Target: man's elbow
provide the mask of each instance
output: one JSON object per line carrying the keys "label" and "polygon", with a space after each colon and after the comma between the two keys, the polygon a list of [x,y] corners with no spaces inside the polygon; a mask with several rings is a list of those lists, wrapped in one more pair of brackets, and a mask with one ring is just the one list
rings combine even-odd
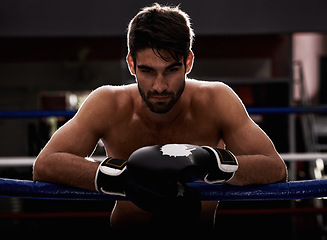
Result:
{"label": "man's elbow", "polygon": [[280,163],[277,169],[276,170],[276,182],[286,182],[288,179],[288,172],[287,167],[283,160],[281,159]]}
{"label": "man's elbow", "polygon": [[39,155],[36,159],[33,166],[33,180],[36,181],[45,181],[46,179],[47,173],[47,165],[44,157],[43,157]]}

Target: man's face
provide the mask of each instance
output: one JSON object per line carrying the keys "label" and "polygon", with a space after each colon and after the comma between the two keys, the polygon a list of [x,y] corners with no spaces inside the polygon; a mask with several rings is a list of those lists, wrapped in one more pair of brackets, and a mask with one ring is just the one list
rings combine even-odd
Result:
{"label": "man's face", "polygon": [[183,58],[177,61],[166,51],[163,50],[159,52],[166,60],[162,59],[159,54],[159,53],[149,48],[138,52],[136,56],[136,60],[135,64],[129,54],[127,60],[131,71],[136,77],[140,94],[151,111],[155,113],[166,113],[170,111],[183,93],[185,85],[185,74],[191,70],[193,59],[193,54],[190,53],[191,57],[188,57],[185,67]]}

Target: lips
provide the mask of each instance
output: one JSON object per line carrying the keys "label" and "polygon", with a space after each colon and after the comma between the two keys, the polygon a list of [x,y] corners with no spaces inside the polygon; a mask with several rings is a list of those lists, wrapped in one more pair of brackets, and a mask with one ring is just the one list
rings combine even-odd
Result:
{"label": "lips", "polygon": [[156,102],[163,102],[171,99],[171,96],[167,95],[168,96],[154,96],[150,97],[150,99]]}
{"label": "lips", "polygon": [[169,100],[174,96],[174,93],[172,92],[165,91],[161,93],[155,91],[153,92],[148,92],[147,97],[152,100],[158,102],[162,101],[161,102]]}

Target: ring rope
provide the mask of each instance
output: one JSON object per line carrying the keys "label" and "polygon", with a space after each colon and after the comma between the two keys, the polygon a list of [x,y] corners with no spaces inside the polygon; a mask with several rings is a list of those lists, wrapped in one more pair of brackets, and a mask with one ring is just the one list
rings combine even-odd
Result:
{"label": "ring rope", "polygon": [[[190,183],[188,185],[198,191],[202,200],[236,201],[278,200],[291,200],[327,197],[327,179],[320,180],[315,180],[295,181],[262,185],[241,186],[242,187],[225,184]],[[0,197],[6,197],[40,199],[65,200],[99,200],[103,201],[114,200],[128,200],[127,198],[100,193],[51,183],[35,181],[0,178]]]}
{"label": "ring rope", "polygon": [[[323,105],[319,106],[299,107],[247,107],[248,114],[294,114],[317,113],[327,113],[327,106]],[[54,117],[73,117],[77,111],[73,110],[68,111],[66,110],[51,110],[47,111],[41,110],[27,110],[25,111],[0,111],[0,118],[31,118]]]}
{"label": "ring rope", "polygon": [[[318,159],[322,159],[322,160],[327,162],[327,153],[319,152],[308,152],[304,153],[280,153],[281,158],[286,162],[310,161],[315,161]],[[32,167],[35,161],[35,157],[25,156],[27,157],[0,157],[0,168],[17,167]],[[100,156],[91,156],[92,158],[97,159],[104,159],[107,157],[103,155],[104,156],[98,155]]]}

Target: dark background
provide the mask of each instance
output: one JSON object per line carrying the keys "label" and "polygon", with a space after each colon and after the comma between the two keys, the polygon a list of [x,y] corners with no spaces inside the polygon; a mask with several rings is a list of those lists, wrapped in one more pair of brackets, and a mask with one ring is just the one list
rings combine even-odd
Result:
{"label": "dark background", "polygon": [[[152,1],[122,0],[118,1],[100,0],[0,0],[0,110],[67,110],[67,94],[91,91],[104,84],[120,85],[134,82],[128,71],[124,60],[127,53],[126,40],[126,29],[129,21],[143,6],[152,5]],[[195,54],[195,63],[190,77],[212,81],[223,81],[232,87],[239,95],[246,106],[289,106],[292,101],[292,35],[297,32],[319,32],[323,33],[327,31],[327,0],[217,0],[185,1],[170,1],[169,4],[181,4],[181,8],[191,16],[196,35],[193,50]],[[317,238],[324,232],[317,228],[315,215],[255,214],[220,215],[218,210],[217,227],[223,236],[244,237],[294,239]],[[50,137],[50,128],[47,119],[0,119],[0,156],[4,159],[10,156],[36,156]],[[43,229],[54,232],[75,232],[108,231],[108,217],[67,218],[7,218],[0,214],[0,230],[19,234],[23,232],[34,233]],[[27,200],[0,198],[0,213],[16,212],[20,213],[90,211],[110,212],[114,203],[69,201]],[[286,115],[258,115],[252,116],[271,138],[279,152],[289,152],[288,119]],[[220,209],[235,209],[242,208],[251,209],[280,208],[294,206],[312,206],[311,201],[293,202],[284,201],[280,202],[221,203]],[[32,179],[32,167],[27,168],[4,168],[0,170],[0,177]],[[322,56],[321,69],[322,87],[326,85],[326,57]],[[63,124],[68,118],[57,118],[57,126]],[[326,86],[319,90],[321,96],[326,96]],[[301,151],[301,134],[298,133],[298,146]],[[257,233],[266,232],[263,237]],[[168,1],[158,1],[164,4]]]}

